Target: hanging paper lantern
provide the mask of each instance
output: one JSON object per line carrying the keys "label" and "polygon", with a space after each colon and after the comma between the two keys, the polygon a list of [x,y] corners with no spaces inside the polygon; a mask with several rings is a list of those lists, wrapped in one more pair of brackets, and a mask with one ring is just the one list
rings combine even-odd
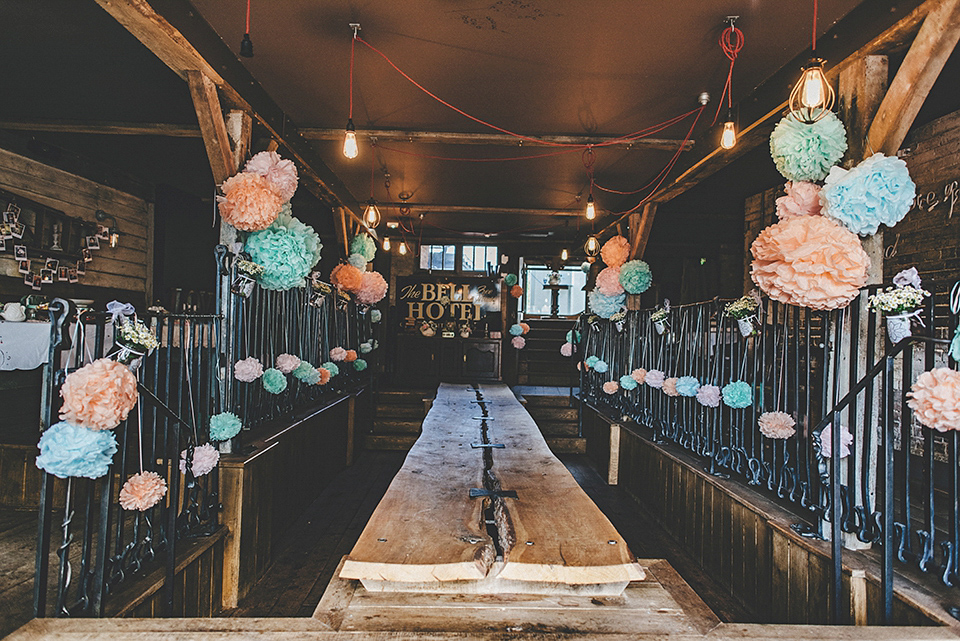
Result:
{"label": "hanging paper lantern", "polygon": [[726,406],[736,409],[742,409],[752,405],[752,389],[750,385],[743,381],[733,381],[724,386],[722,390],[722,400]]}
{"label": "hanging paper lantern", "polygon": [[240,230],[253,232],[264,230],[274,222],[281,210],[283,199],[270,185],[264,177],[254,173],[241,172],[223,182],[221,189],[225,195],[218,205],[219,212],[224,221]]}
{"label": "hanging paper lantern", "polygon": [[351,254],[359,254],[367,262],[373,261],[375,257],[377,249],[376,243],[373,238],[366,234],[359,234],[352,239],[349,248]]}
{"label": "hanging paper lantern", "polygon": [[262,375],[264,370],[262,365],[259,360],[254,357],[248,357],[236,362],[234,368],[234,375],[236,379],[242,382],[252,382],[256,380]]}
{"label": "hanging paper lantern", "polygon": [[915,414],[918,421],[924,425],[942,432],[953,430],[960,430],[960,372],[946,368],[936,368],[920,375],[908,394],[908,404]]}
{"label": "hanging paper lantern", "polygon": [[640,294],[646,291],[652,285],[652,273],[649,266],[645,261],[639,260],[627,261],[620,269],[619,276],[619,281],[624,290],[630,294]]}
{"label": "hanging paper lantern", "polygon": [[788,181],[785,185],[786,195],[776,199],[776,209],[779,220],[784,220],[791,217],[809,215],[820,215],[822,207],[820,199],[821,187],[811,182],[794,182]]}
{"label": "hanging paper lantern", "polygon": [[63,405],[60,411],[60,418],[78,427],[83,427],[94,430],[107,430],[115,428],[122,421],[126,419],[130,411],[136,404],[138,396],[136,378],[125,365],[109,359],[101,358],[69,374],[61,387]]}
{"label": "hanging paper lantern", "polygon": [[811,124],[801,123],[790,113],[779,122],[770,137],[771,154],[779,172],[790,181],[821,181],[843,156],[847,149],[846,132],[842,124],[835,114],[827,113],[824,117]]}
{"label": "hanging paper lantern", "polygon": [[766,437],[772,439],[788,439],[796,433],[795,427],[796,423],[792,416],[787,413],[779,411],[762,413],[758,420],[759,431]]}
{"label": "hanging paper lantern", "polygon": [[870,236],[877,232],[881,224],[892,227],[905,217],[912,207],[916,196],[916,187],[910,176],[905,162],[899,158],[876,153],[849,171],[839,167],[831,169],[820,195],[823,206],[824,215],[842,224],[852,232],[864,236]]}
{"label": "hanging paper lantern", "polygon": [[146,471],[134,475],[127,479],[119,494],[119,502],[121,507],[126,510],[146,511],[154,506],[166,495],[167,487],[165,480],[156,472]]}
{"label": "hanging paper lantern", "polygon": [[282,159],[275,151],[264,151],[256,154],[246,163],[244,171],[262,176],[270,186],[280,197],[283,202],[288,202],[293,197],[298,185],[298,173],[294,161]]}
{"label": "hanging paper lantern", "polygon": [[224,412],[211,416],[209,422],[209,436],[211,441],[226,441],[236,436],[242,430],[242,424],[241,420],[237,415],[230,412]]}
{"label": "hanging paper lantern", "polygon": [[104,476],[109,470],[113,456],[117,450],[117,443],[113,432],[108,430],[95,430],[77,426],[61,420],[43,432],[38,445],[40,453],[36,460],[37,468],[60,478],[79,477],[94,479]]}

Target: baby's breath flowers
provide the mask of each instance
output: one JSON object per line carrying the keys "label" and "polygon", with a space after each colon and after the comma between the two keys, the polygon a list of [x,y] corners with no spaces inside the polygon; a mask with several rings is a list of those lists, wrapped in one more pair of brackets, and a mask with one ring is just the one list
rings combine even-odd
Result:
{"label": "baby's breath flowers", "polygon": [[909,285],[900,287],[890,287],[869,297],[868,302],[870,309],[888,315],[898,315],[912,312],[918,309],[923,303],[924,298],[931,294],[927,291],[918,287]]}
{"label": "baby's breath flowers", "polygon": [[655,323],[663,321],[667,319],[669,314],[669,310],[665,308],[660,308],[653,312],[650,317],[650,321]]}
{"label": "baby's breath flowers", "polygon": [[136,320],[126,320],[120,323],[118,330],[118,338],[120,343],[125,346],[136,350],[143,353],[146,353],[158,347],[158,341],[153,333],[142,321]]}
{"label": "baby's breath flowers", "polygon": [[727,304],[724,309],[725,314],[735,319],[744,319],[754,315],[758,308],[758,302],[755,296],[749,294]]}

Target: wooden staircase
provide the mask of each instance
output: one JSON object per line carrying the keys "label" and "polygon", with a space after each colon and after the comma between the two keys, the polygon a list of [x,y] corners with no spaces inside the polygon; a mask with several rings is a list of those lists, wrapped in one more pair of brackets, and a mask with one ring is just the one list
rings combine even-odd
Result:
{"label": "wooden staircase", "polygon": [[540,395],[525,394],[522,400],[526,409],[538,426],[552,452],[556,454],[566,453],[581,454],[586,453],[586,439],[579,436],[579,424],[577,407],[571,404],[570,396]]}
{"label": "wooden staircase", "polygon": [[575,321],[571,319],[529,319],[530,331],[525,337],[526,347],[518,352],[518,385],[565,386],[576,384],[577,376],[575,365],[572,359],[564,357],[560,354],[560,348],[566,340],[566,333],[572,329]]}
{"label": "wooden staircase", "polygon": [[430,406],[434,391],[386,390],[376,392],[375,412],[372,432],[364,437],[364,448],[371,450],[394,450],[405,451],[410,449],[420,435],[422,422]]}

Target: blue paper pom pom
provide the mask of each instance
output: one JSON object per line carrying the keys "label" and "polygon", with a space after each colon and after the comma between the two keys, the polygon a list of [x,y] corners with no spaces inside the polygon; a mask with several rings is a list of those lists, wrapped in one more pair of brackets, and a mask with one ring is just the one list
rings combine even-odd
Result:
{"label": "blue paper pom pom", "polygon": [[117,447],[115,436],[111,430],[92,430],[60,421],[43,432],[38,445],[40,453],[36,460],[37,467],[60,478],[79,477],[94,479],[104,476],[108,471]]}
{"label": "blue paper pom pom", "polygon": [[285,390],[287,386],[287,380],[285,376],[279,369],[272,368],[265,370],[261,378],[265,390],[272,394],[278,394]]}
{"label": "blue paper pom pom", "polygon": [[677,379],[676,388],[679,395],[687,397],[695,397],[700,387],[700,384],[697,378],[690,376],[682,376]]}
{"label": "blue paper pom pom", "polygon": [[364,342],[359,345],[359,349],[360,353],[365,354],[370,353],[373,348],[371,342]]}
{"label": "blue paper pom pom", "polygon": [[332,377],[339,375],[339,367],[333,362],[329,361],[322,364],[321,367],[329,371]]}
{"label": "blue paper pom pom", "polygon": [[628,391],[636,389],[638,385],[637,381],[629,375],[625,375],[619,378],[619,383],[621,388]]}
{"label": "blue paper pom pom", "polygon": [[347,261],[350,265],[362,271],[366,269],[367,261],[363,255],[357,253],[353,253],[348,256]]}
{"label": "blue paper pom pom", "polygon": [[608,364],[602,360],[598,360],[593,367],[599,373],[606,373],[608,370]]}
{"label": "blue paper pom pom", "polygon": [[509,333],[513,336],[519,336],[523,334],[523,327],[518,324],[513,324],[509,329]]}
{"label": "blue paper pom pom", "polygon": [[597,356],[590,356],[585,359],[585,364],[589,367],[593,368],[600,360]]}
{"label": "blue paper pom pom", "polygon": [[625,292],[615,296],[607,296],[596,290],[589,292],[589,306],[591,311],[601,317],[608,319],[623,308],[626,297]]}
{"label": "blue paper pom pom", "polygon": [[722,401],[729,407],[736,409],[740,409],[748,407],[752,404],[752,388],[748,383],[741,381],[735,381],[729,383],[722,388]]}
{"label": "blue paper pom pom", "polygon": [[779,172],[789,180],[818,182],[823,179],[834,165],[842,158],[847,148],[846,133],[843,125],[835,114],[828,112],[824,117],[812,124],[802,123],[789,114],[779,122],[770,137],[770,151]]}
{"label": "blue paper pom pom", "polygon": [[517,275],[511,273],[505,275],[504,280],[505,284],[510,287],[514,286],[518,283],[518,279]]}
{"label": "blue paper pom pom", "polygon": [[366,234],[359,234],[351,240],[349,249],[351,254],[360,254],[364,259],[366,263],[374,260],[376,254],[377,248],[376,244],[372,237]]}
{"label": "blue paper pom pom", "polygon": [[579,343],[581,339],[581,335],[579,331],[573,330],[569,330],[566,335],[566,342],[571,343]]}
{"label": "blue paper pom pom", "polygon": [[368,364],[366,360],[358,358],[353,362],[353,366],[357,372],[363,371],[367,368]]}
{"label": "blue paper pom pom", "polygon": [[258,276],[259,284],[266,289],[283,290],[305,286],[305,278],[320,259],[322,245],[319,237],[313,229],[292,216],[290,205],[286,203],[274,223],[263,230],[251,233],[247,238],[245,248],[251,255],[251,260],[265,268],[263,273]]}
{"label": "blue paper pom pom", "polygon": [[315,368],[310,363],[302,360],[299,365],[292,371],[293,376],[299,380],[307,383],[307,379],[312,377],[316,372]]}
{"label": "blue paper pom pom", "polygon": [[912,208],[916,194],[916,187],[903,160],[877,153],[850,170],[834,167],[830,172],[821,191],[821,199],[824,203],[823,214],[839,222],[852,232],[864,236],[874,235],[882,224],[893,228]]}
{"label": "blue paper pom pom", "polygon": [[225,412],[212,416],[209,423],[209,436],[211,441],[224,441],[234,437],[239,433],[242,427],[242,422],[238,416],[230,412]]}
{"label": "blue paper pom pom", "polygon": [[639,260],[631,260],[622,265],[620,271],[619,280],[620,284],[628,294],[639,294],[644,292],[649,288],[652,283],[652,274],[649,266],[645,261]]}
{"label": "blue paper pom pom", "polygon": [[379,323],[382,318],[382,312],[378,309],[373,309],[370,311],[371,321],[373,323]]}

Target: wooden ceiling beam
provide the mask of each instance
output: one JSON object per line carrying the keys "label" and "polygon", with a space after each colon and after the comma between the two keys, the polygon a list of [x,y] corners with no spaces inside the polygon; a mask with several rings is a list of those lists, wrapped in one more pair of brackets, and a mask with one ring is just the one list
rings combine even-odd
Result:
{"label": "wooden ceiling beam", "polygon": [[0,129],[15,131],[66,133],[72,133],[102,135],[147,135],[184,138],[201,138],[201,132],[199,126],[161,123],[130,123],[114,122],[59,120],[41,120],[37,121],[0,121]]}
{"label": "wooden ceiling beam", "polygon": [[[624,148],[660,149],[674,151],[681,147],[685,152],[693,149],[695,143],[691,140],[652,138],[641,138],[629,140],[614,136],[564,135],[544,135],[534,136],[535,140],[520,139],[506,134],[480,133],[445,132],[389,129],[358,129],[357,136],[384,142],[407,142],[412,143],[522,147],[527,146],[538,147],[562,145],[580,146],[595,145]],[[310,140],[343,140],[344,129],[314,128],[304,127],[300,129],[304,137]]]}
{"label": "wooden ceiling beam", "polygon": [[198,119],[199,126],[215,182],[220,184],[237,172],[238,163],[234,158],[215,83],[199,71],[192,70],[187,72],[187,81]]}
{"label": "wooden ceiling beam", "polygon": [[489,206],[447,205],[416,203],[402,201],[394,202],[378,202],[378,206],[382,210],[386,208],[408,208],[413,215],[420,212],[428,213],[461,214],[465,215],[478,214],[492,214],[515,215],[575,217],[584,215],[583,209],[520,208],[514,207],[510,208]]}

